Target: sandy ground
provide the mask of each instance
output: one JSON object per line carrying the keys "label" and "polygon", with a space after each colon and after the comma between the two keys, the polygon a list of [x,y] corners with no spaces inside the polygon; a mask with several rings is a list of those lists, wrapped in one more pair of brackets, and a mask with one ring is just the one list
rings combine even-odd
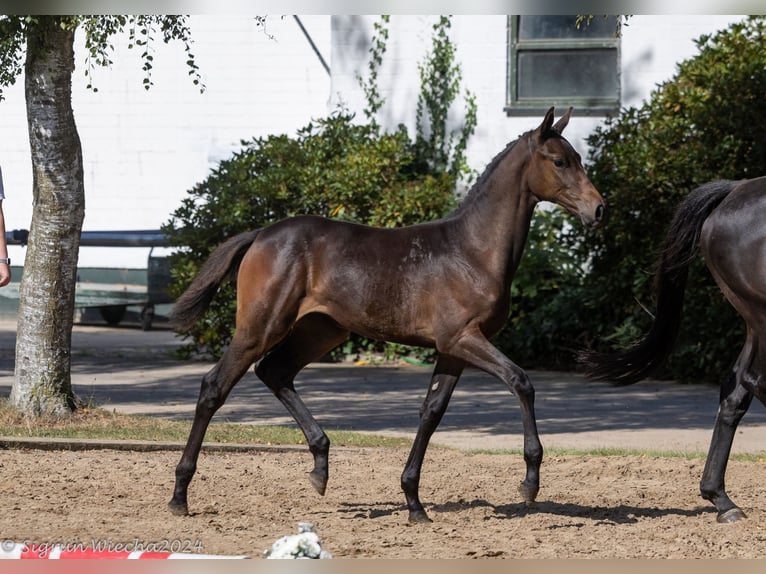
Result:
{"label": "sandy ground", "polygon": [[[517,402],[497,382],[477,373],[466,374],[425,458],[420,495],[434,523],[410,526],[399,479],[409,449],[334,449],[331,454],[330,481],[325,498],[316,494],[307,480],[312,460],[307,450],[236,453],[203,452],[190,492],[190,516],[175,517],[166,509],[180,452],[0,449],[0,541],[154,549],[259,557],[278,537],[295,533],[299,521],[313,522],[326,550],[336,558],[766,558],[766,489],[763,482],[766,458],[751,462],[731,461],[727,475],[728,492],[750,517],[736,525],[717,525],[713,507],[697,495],[704,458],[656,458],[649,456],[546,456],[537,506],[529,510],[515,490],[525,471],[521,455],[470,453],[465,448],[519,448],[521,436]],[[605,446],[705,453],[717,405],[715,387],[647,381],[624,390],[595,385],[574,374],[532,373],[538,393],[538,417],[544,446],[588,449]],[[179,344],[169,332],[82,326],[74,332],[73,381],[78,392],[113,410],[182,419],[191,417],[201,375],[210,365],[169,361],[166,354]],[[428,369],[408,367],[361,368],[323,366],[307,370],[300,383],[306,400],[326,427],[414,437],[418,409],[428,378]],[[240,384],[215,420],[288,424],[284,408],[252,379]],[[761,405],[754,405],[737,434],[734,451],[763,453],[766,443],[766,415]],[[10,390],[13,371],[13,325],[0,326],[0,393]]]}
{"label": "sandy ground", "polygon": [[398,480],[407,455],[407,449],[336,449],[331,456],[331,477],[326,497],[319,497],[309,485],[310,455],[304,452],[203,453],[190,492],[190,516],[174,517],[167,509],[178,452],[50,451],[11,449],[0,452],[0,538],[42,544],[118,544],[257,558],[280,536],[295,533],[299,521],[313,522],[325,548],[336,558],[757,558],[766,557],[766,501],[763,484],[764,462],[731,462],[728,477],[729,492],[748,514],[749,520],[729,525],[716,524],[714,509],[696,494],[703,461],[677,458],[564,456],[548,457],[544,464],[542,486],[536,507],[528,509],[515,492],[524,470],[520,455],[469,454],[451,449],[433,448],[426,457],[420,495],[434,523],[410,525]]}

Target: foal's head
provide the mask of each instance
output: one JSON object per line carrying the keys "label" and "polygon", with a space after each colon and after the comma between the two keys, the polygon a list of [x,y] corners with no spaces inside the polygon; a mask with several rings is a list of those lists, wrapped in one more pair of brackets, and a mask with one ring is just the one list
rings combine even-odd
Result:
{"label": "foal's head", "polygon": [[560,205],[580,218],[585,225],[596,227],[602,221],[605,213],[605,202],[584,171],[580,156],[561,134],[568,123],[572,111],[572,107],[553,125],[554,109],[551,106],[540,126],[528,135],[531,157],[527,170],[527,180],[530,191],[540,200],[553,202]]}

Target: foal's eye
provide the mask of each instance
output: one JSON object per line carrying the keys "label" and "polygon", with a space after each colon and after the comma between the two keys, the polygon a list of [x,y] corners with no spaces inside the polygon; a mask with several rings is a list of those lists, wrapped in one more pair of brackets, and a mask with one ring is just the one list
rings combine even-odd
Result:
{"label": "foal's eye", "polygon": [[557,158],[553,160],[554,165],[558,168],[562,168],[566,166],[566,161],[562,159],[558,158]]}

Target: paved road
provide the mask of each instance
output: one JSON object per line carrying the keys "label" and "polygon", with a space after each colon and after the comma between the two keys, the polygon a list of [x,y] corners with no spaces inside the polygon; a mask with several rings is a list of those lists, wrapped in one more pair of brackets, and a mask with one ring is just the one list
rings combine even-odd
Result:
{"label": "paved road", "polygon": [[[529,372],[537,391],[536,407],[543,446],[584,448],[619,447],[660,450],[706,451],[717,407],[718,388],[708,385],[683,385],[667,382],[645,381],[624,389],[590,381],[573,373]],[[181,343],[172,332],[160,329],[144,332],[132,324],[113,328],[95,325],[77,325],[73,333],[72,384],[77,395],[118,412],[160,416],[175,419],[192,419],[201,377],[211,367],[211,363],[174,360],[168,356]],[[296,385],[310,409],[326,429],[344,429],[413,437],[417,427],[419,406],[429,380],[430,369],[408,365],[386,366],[360,366],[321,364],[310,366],[300,374]],[[498,382],[480,371],[470,370],[463,375],[433,442],[465,449],[490,449],[521,448],[522,441],[518,401]],[[282,406],[251,373],[240,382],[214,420],[259,424],[293,424]],[[766,409],[755,403],[742,423],[734,444],[734,452],[766,452]],[[0,396],[7,396],[12,386],[15,324],[0,321]]]}

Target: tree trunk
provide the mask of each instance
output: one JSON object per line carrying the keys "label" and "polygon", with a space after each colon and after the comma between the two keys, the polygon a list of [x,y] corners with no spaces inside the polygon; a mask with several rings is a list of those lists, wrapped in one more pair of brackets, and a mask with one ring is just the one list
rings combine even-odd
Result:
{"label": "tree trunk", "polygon": [[74,66],[74,30],[62,26],[60,17],[40,16],[38,25],[28,34],[25,70],[25,92],[33,171],[33,210],[27,253],[21,281],[14,382],[10,398],[12,404],[23,413],[33,416],[69,414],[75,407],[71,383],[70,358],[78,252],[84,212],[84,196],[82,152],[71,103],[71,85]]}

